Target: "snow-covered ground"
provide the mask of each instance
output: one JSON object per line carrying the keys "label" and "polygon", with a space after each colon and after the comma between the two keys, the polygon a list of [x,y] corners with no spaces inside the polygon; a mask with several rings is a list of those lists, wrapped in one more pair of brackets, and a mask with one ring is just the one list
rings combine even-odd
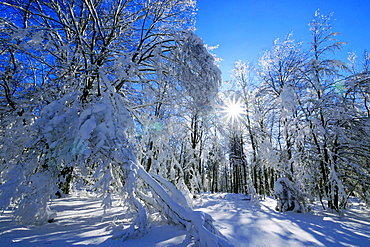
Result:
{"label": "snow-covered ground", "polygon": [[[241,195],[225,194],[203,194],[198,196],[194,203],[196,210],[200,210],[210,214],[216,221],[215,226],[236,246],[349,246],[370,246],[370,211],[362,204],[353,200],[351,209],[344,211],[342,216],[332,212],[324,211],[318,206],[314,206],[312,212],[302,214],[289,212],[284,213],[274,211],[276,203],[271,197],[261,201],[260,207],[251,205],[250,201]],[[112,220],[114,216],[122,208],[116,208],[103,215],[99,200],[91,197],[81,197],[74,195],[66,198],[54,200],[51,206],[52,209],[58,211],[58,216],[54,222],[46,225],[26,227],[13,223],[9,212],[5,211],[0,217],[0,246],[6,247],[11,246],[25,246],[29,247],[50,246],[94,246],[94,245],[115,247],[122,246],[132,247],[169,246],[193,246],[185,237],[185,230],[171,226],[152,227],[147,235],[139,239],[131,239],[124,242],[111,239],[112,233]]]}

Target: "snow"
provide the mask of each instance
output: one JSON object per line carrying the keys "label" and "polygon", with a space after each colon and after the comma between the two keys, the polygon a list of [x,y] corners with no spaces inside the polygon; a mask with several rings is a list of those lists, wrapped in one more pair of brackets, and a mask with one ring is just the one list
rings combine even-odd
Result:
{"label": "snow", "polygon": [[[276,201],[270,197],[262,200],[259,207],[251,206],[249,198],[242,195],[220,193],[216,194],[205,193],[197,196],[193,203],[196,210],[210,214],[215,221],[215,225],[222,234],[227,237],[230,242],[236,246],[370,246],[370,211],[360,202],[354,198],[350,209],[343,211],[342,215],[329,211],[323,211],[318,204],[313,206],[311,212],[303,214],[290,212],[275,212]],[[186,237],[186,232],[183,228],[172,226],[154,226],[150,228],[148,234],[141,238],[130,239],[123,242],[111,239],[114,222],[118,221],[130,223],[130,216],[125,214],[125,210],[117,206],[118,200],[113,201],[114,207],[104,213],[100,200],[86,194],[77,193],[66,198],[54,199],[50,206],[52,210],[59,212],[54,222],[41,226],[32,226],[28,227],[14,223],[10,215],[10,211],[4,211],[0,216],[0,236],[1,246],[27,246],[31,247],[42,246],[126,246],[135,247],[144,246],[148,247],[183,246],[194,246],[194,242]]]}

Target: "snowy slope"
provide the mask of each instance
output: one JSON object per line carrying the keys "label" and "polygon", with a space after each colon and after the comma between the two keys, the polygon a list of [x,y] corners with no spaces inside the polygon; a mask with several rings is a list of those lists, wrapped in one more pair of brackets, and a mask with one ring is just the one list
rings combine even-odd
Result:
{"label": "snowy slope", "polygon": [[[306,214],[290,213],[281,213],[274,210],[276,203],[273,199],[269,198],[261,202],[260,207],[251,205],[249,200],[240,195],[226,194],[201,194],[195,200],[195,209],[209,213],[216,221],[216,227],[236,246],[370,246],[370,212],[361,203],[355,202],[350,210],[345,210],[343,217],[331,212],[323,211],[318,206],[313,208],[312,212]],[[183,246],[192,246],[191,240],[187,239],[184,230],[171,226],[165,226],[153,227],[147,235],[139,239],[131,239],[124,242],[110,239],[112,228],[112,219],[121,221],[130,216],[121,213],[121,217],[115,218],[116,213],[124,211],[118,207],[105,213],[100,207],[101,202],[93,197],[80,197],[76,195],[61,199],[55,199],[50,208],[59,212],[55,222],[46,225],[26,227],[12,223],[9,211],[4,212],[0,217],[0,245],[5,247],[12,246],[88,246],[126,246],[135,247],[144,246],[148,247]]]}

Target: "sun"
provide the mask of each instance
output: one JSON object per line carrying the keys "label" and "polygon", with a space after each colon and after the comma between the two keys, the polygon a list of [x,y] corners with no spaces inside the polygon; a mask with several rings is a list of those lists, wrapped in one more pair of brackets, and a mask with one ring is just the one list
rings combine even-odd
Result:
{"label": "sun", "polygon": [[242,120],[242,115],[246,114],[246,112],[243,104],[240,100],[236,100],[235,98],[228,100],[228,102],[225,102],[225,106],[220,108],[222,109],[221,112],[226,114],[226,116],[227,120],[233,123],[238,122]]}

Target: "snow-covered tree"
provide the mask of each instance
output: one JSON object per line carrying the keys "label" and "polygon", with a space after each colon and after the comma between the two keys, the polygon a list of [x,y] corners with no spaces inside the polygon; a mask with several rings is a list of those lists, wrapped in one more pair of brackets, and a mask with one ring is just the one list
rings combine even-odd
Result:
{"label": "snow-covered tree", "polygon": [[340,33],[332,32],[331,15],[324,15],[316,11],[313,21],[309,24],[312,37],[310,56],[311,59],[308,65],[307,71],[306,84],[309,89],[309,95],[305,96],[309,99],[304,103],[303,108],[308,127],[309,133],[308,137],[305,141],[311,144],[308,148],[317,158],[311,157],[312,161],[315,160],[311,167],[316,167],[320,170],[315,174],[319,175],[319,180],[315,184],[320,184],[318,193],[320,197],[325,196],[328,200],[328,207],[334,209],[339,210],[341,197],[346,195],[340,177],[336,160],[338,157],[336,144],[339,136],[338,127],[338,122],[342,116],[341,111],[342,106],[339,102],[341,96],[335,92],[335,84],[341,77],[340,71],[343,69],[345,64],[341,61],[328,58],[329,52],[335,53],[336,50],[340,49],[344,42],[339,42],[334,38]]}
{"label": "snow-covered tree", "polygon": [[280,153],[280,170],[283,174],[291,179],[295,179],[293,177],[295,166],[293,158],[294,154],[293,147],[295,138],[296,140],[298,110],[297,105],[298,92],[302,81],[302,73],[306,58],[305,54],[301,50],[301,44],[297,44],[291,38],[291,33],[283,41],[275,40],[271,50],[265,51],[264,55],[260,58],[260,68],[258,74],[262,81],[261,89],[261,93],[269,94],[270,98],[274,99],[275,107],[271,110],[276,117],[278,117],[275,128],[277,137],[277,147]]}
{"label": "snow-covered tree", "polygon": [[[0,195],[2,209],[14,203],[16,219],[26,224],[42,224],[54,218],[55,214],[48,209],[48,201],[57,193],[62,194],[72,188],[89,188],[102,198],[104,209],[111,207],[113,195],[118,195],[135,214],[131,226],[126,230],[119,226],[115,238],[125,238],[145,234],[152,211],[160,211],[163,222],[182,226],[189,231],[189,236],[200,246],[227,246],[227,242],[215,228],[209,215],[192,211],[185,198],[174,185],[156,174],[150,175],[136,158],[133,139],[140,128],[148,128],[147,122],[160,120],[160,104],[174,107],[182,96],[186,97],[189,106],[201,110],[207,108],[215,97],[220,82],[220,71],[200,38],[193,33],[194,26],[195,2],[184,0],[150,1],[144,0],[114,1],[73,1],[51,0],[21,1],[15,0],[1,3],[3,16],[1,20],[3,26],[7,27],[2,34],[2,45],[11,56],[13,51],[23,55],[20,62],[33,61],[35,72],[28,75],[28,80],[34,79],[35,87],[31,89],[20,82],[19,88],[28,92],[30,102],[23,108],[28,119],[14,118],[12,114],[1,115],[3,127],[1,133],[1,178]],[[12,107],[24,99],[14,91],[10,92],[8,80],[3,88],[2,107]],[[6,143],[9,133],[16,133],[20,143]],[[151,136],[149,141],[156,145],[157,138]],[[13,74],[5,69],[1,71],[5,76]],[[9,63],[8,68],[16,67]]]}
{"label": "snow-covered tree", "polygon": [[238,96],[242,95],[247,110],[243,116],[245,127],[243,139],[245,143],[244,151],[250,154],[253,184],[257,192],[261,194],[267,193],[264,189],[275,187],[275,195],[279,201],[278,210],[287,210],[306,211],[306,202],[314,198],[327,199],[328,207],[338,211],[346,205],[348,196],[355,193],[368,201],[366,177],[368,177],[366,161],[368,156],[366,131],[368,127],[367,117],[369,113],[367,85],[368,81],[368,58],[364,63],[364,69],[358,70],[354,53],[350,57],[350,67],[353,75],[347,78],[343,75],[347,68],[344,62],[332,58],[345,42],[338,42],[335,38],[339,33],[332,32],[331,15],[322,15],[317,10],[313,21],[309,24],[312,37],[308,52],[303,50],[304,45],[293,41],[290,34],[283,40],[277,39],[270,50],[265,51],[256,70],[258,75],[255,88],[250,87],[248,71],[250,67],[238,61],[233,72],[234,82],[238,83]]}
{"label": "snow-covered tree", "polygon": [[336,93],[340,95],[340,99],[342,110],[339,112],[337,132],[338,137],[336,140],[336,158],[337,168],[347,196],[340,199],[340,207],[346,207],[348,196],[354,195],[359,196],[369,205],[369,195],[368,191],[369,185],[369,167],[367,161],[369,157],[369,118],[370,114],[368,102],[369,98],[369,66],[368,68],[369,55],[365,51],[363,66],[354,65],[351,76],[337,82],[335,86]]}
{"label": "snow-covered tree", "polygon": [[[271,100],[271,107],[267,110],[267,114],[264,121],[271,124],[269,135],[272,139],[268,140],[267,137],[260,145],[267,146],[260,151],[260,159],[263,160],[275,159],[276,164],[272,164],[281,179],[285,179],[284,186],[276,187],[276,182],[274,187],[285,190],[294,186],[295,190],[285,191],[281,193],[292,194],[296,191],[299,191],[301,179],[299,175],[302,165],[300,158],[303,155],[299,152],[302,151],[300,139],[300,134],[302,126],[300,121],[302,113],[298,103],[302,96],[302,90],[303,79],[307,55],[301,49],[302,44],[294,42],[290,34],[283,40],[278,39],[274,41],[273,47],[265,52],[259,61],[258,75],[261,79],[260,92],[259,94]],[[281,210],[294,210],[304,211],[293,207],[290,206],[286,207],[277,207]],[[278,196],[279,203],[284,204],[285,197]],[[300,204],[296,203],[296,207],[300,208]]]}

